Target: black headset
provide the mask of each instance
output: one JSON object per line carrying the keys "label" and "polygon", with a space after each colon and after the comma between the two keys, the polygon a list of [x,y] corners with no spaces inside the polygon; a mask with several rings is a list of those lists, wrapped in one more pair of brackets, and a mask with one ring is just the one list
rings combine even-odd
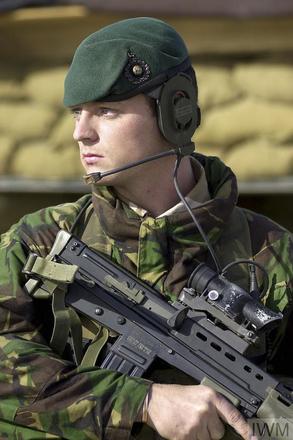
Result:
{"label": "black headset", "polygon": [[159,127],[162,134],[171,144],[180,147],[191,143],[191,139],[197,127],[200,125],[201,117],[200,109],[197,104],[198,94],[196,78],[193,68],[191,67],[189,57],[180,64],[171,68],[148,81],[148,76],[146,75],[138,80],[135,74],[131,73],[134,67],[141,66],[140,77],[146,69],[146,63],[136,57],[133,59],[133,55],[130,62],[125,67],[125,76],[132,82],[135,80],[140,82],[138,86],[123,94],[115,94],[107,96],[107,101],[114,101],[127,99],[140,93],[144,93],[152,98],[156,101],[156,106],[158,122]]}
{"label": "black headset", "polygon": [[196,129],[200,124],[201,116],[200,109],[197,103],[197,90],[188,74],[183,73],[179,73],[169,79],[158,88],[147,94],[156,100],[158,124],[162,134],[170,143],[180,147],[190,143],[193,135]]}

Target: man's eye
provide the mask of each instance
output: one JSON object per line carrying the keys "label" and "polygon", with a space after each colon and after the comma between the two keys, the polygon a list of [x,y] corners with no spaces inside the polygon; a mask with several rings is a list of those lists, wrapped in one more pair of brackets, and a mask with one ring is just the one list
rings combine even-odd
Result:
{"label": "man's eye", "polygon": [[103,107],[98,110],[98,114],[102,116],[112,117],[116,116],[117,112],[117,111],[111,108],[110,108]]}
{"label": "man's eye", "polygon": [[78,119],[80,117],[81,111],[80,109],[71,109],[71,113],[74,119]]}

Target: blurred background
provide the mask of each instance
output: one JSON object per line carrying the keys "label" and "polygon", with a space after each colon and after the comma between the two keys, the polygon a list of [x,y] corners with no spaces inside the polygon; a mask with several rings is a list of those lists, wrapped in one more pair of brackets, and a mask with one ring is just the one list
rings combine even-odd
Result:
{"label": "blurred background", "polygon": [[149,0],[145,2],[130,0],[38,1],[0,0],[0,232],[4,231],[23,214],[50,205],[76,199],[89,189],[81,180],[82,173],[77,148],[72,139],[73,119],[62,106],[64,76],[76,47],[85,36],[114,21],[134,16],[153,16],[166,20],[183,36],[191,55],[199,82],[199,103],[202,110],[202,123],[194,138],[198,152],[220,156],[237,174],[239,181],[239,204],[267,215],[292,230],[293,220],[293,0],[263,0],[259,2],[252,0],[226,0],[222,2],[215,0]]}

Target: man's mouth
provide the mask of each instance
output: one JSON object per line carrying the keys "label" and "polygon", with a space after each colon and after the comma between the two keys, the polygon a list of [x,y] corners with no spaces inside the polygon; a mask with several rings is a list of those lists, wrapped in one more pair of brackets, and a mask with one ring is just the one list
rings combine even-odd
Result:
{"label": "man's mouth", "polygon": [[100,159],[104,157],[101,155],[90,153],[84,153],[86,154],[82,154],[82,158],[84,162],[88,165],[94,164],[100,160]]}

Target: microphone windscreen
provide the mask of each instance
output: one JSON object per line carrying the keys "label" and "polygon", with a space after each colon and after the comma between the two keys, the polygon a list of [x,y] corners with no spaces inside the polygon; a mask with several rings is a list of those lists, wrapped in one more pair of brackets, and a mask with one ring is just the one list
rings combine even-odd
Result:
{"label": "microphone windscreen", "polygon": [[92,184],[96,183],[101,180],[103,176],[102,173],[98,172],[94,173],[91,173],[87,175],[83,176],[83,179],[86,184]]}

